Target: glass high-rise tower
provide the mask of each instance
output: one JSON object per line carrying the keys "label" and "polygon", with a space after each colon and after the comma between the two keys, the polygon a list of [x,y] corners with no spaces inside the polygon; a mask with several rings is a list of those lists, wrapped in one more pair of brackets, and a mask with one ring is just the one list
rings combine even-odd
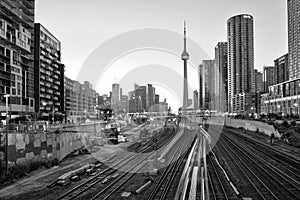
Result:
{"label": "glass high-rise tower", "polygon": [[289,67],[289,79],[292,80],[298,78],[300,78],[300,1],[298,0],[287,0],[288,12],[288,43],[289,59],[288,63]]}
{"label": "glass high-rise tower", "polygon": [[228,57],[228,90],[229,112],[234,113],[245,115],[253,106],[251,100],[251,95],[254,91],[253,80],[254,61],[253,32],[253,16],[246,14],[234,16],[227,21]]}

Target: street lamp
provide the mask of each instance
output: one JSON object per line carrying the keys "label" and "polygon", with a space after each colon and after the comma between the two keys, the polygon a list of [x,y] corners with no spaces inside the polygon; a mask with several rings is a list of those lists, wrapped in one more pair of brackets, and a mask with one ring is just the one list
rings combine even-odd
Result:
{"label": "street lamp", "polygon": [[6,131],[5,135],[6,133],[5,140],[6,154],[5,158],[6,156],[5,162],[6,160],[6,173],[8,173],[8,167],[9,169],[8,164],[8,97],[12,96],[10,94],[7,94],[3,96],[6,98]]}
{"label": "street lamp", "polygon": [[[54,108],[54,104],[52,104],[52,122],[54,125],[54,111],[55,113]],[[47,105],[47,102],[43,101],[42,104],[44,107]],[[50,122],[50,118],[49,116],[49,120]]]}
{"label": "street lamp", "polygon": [[295,108],[295,116],[298,112],[298,103],[295,103],[293,104]]}
{"label": "street lamp", "polygon": [[7,94],[3,96],[6,98],[6,129],[8,126],[8,97],[12,96],[10,94]]}

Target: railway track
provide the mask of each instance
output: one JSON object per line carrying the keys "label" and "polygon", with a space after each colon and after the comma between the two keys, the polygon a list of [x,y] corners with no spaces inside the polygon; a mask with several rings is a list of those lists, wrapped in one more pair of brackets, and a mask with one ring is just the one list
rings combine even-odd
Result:
{"label": "railway track", "polygon": [[255,199],[298,199],[300,191],[300,187],[297,180],[280,170],[275,166],[271,165],[262,154],[258,154],[254,149],[249,146],[249,142],[245,141],[239,140],[235,137],[227,132],[225,132],[221,137],[219,141],[219,146],[227,155],[226,157],[231,159],[225,161],[229,162],[229,161],[235,164],[235,178],[236,176],[241,183],[245,177],[247,181],[242,184],[240,183],[236,185],[238,185],[242,195],[251,197]]}
{"label": "railway track", "polygon": [[[170,199],[172,198],[168,198],[168,194],[176,176],[179,171],[179,169],[183,166],[184,160],[189,152],[185,145],[184,146],[184,142],[181,143],[181,144],[176,147],[176,153],[172,155],[171,160],[171,164],[167,166],[162,175],[149,195],[148,194],[147,200],[159,199],[160,200],[166,199]],[[182,152],[186,152],[182,155],[181,154]],[[171,194],[172,197],[175,194]]]}
{"label": "railway track", "polygon": [[213,200],[218,200],[222,199],[225,200],[229,200],[230,195],[229,197],[228,193],[231,194],[232,194],[232,192],[230,188],[228,186],[229,183],[224,179],[217,168],[217,167],[213,160],[213,156],[211,152],[207,155],[208,167],[208,177],[210,192],[210,199]]}
{"label": "railway track", "polygon": [[[129,173],[125,173],[125,174],[114,181],[106,187],[100,191],[90,199],[93,200],[99,199],[104,200],[106,200],[110,198],[117,193],[118,193],[119,189],[121,188],[128,182],[144,167],[146,167],[147,163],[146,162],[141,166],[137,166],[138,170],[137,168],[136,170],[134,166],[133,169],[129,170],[131,172]],[[172,137],[167,137],[169,138],[165,138],[165,140],[159,140],[159,141],[158,145],[157,143],[158,149],[162,147],[172,139]],[[149,159],[149,155],[146,154],[143,160],[147,160],[148,157]],[[173,132],[176,130],[171,128],[171,129],[166,130],[169,132]],[[146,148],[144,152],[148,152]],[[150,148],[152,147],[150,146],[149,146]]]}
{"label": "railway track", "polygon": [[251,148],[251,150],[256,152],[257,154],[262,156],[271,163],[282,171],[283,171],[291,176],[297,178],[295,179],[300,180],[300,164],[299,160],[297,160],[291,157],[289,157],[279,152],[276,152],[268,147],[267,145],[259,144],[251,139],[244,136],[234,131],[230,130],[230,133],[235,135],[234,136],[247,141],[248,148]]}
{"label": "railway track", "polygon": [[279,199],[283,199],[289,197],[288,199],[298,199],[300,196],[300,180],[298,174],[297,177],[291,176],[279,169],[278,167],[274,166],[267,161],[266,160],[268,155],[264,156],[263,154],[258,155],[256,152],[252,151],[244,144],[235,139],[231,136],[226,135],[227,142],[231,142],[233,148],[239,153],[243,155],[243,158],[247,160],[251,166],[261,177],[265,177],[265,184],[269,186]]}
{"label": "railway track", "polygon": [[[100,172],[93,177],[63,194],[63,195],[59,196],[56,200],[67,200],[74,199],[81,196],[85,193],[94,193],[92,199],[96,199],[97,198],[104,193],[105,193],[110,189],[107,187],[105,187],[98,192],[94,192],[99,189],[99,185],[104,181],[109,179],[119,171],[120,168],[123,171],[127,171],[117,175],[119,176],[113,180],[109,185],[114,190],[116,190],[128,181],[135,173],[130,174],[128,171],[131,171],[136,172],[136,167],[138,167],[141,162],[152,154],[147,154],[143,155],[142,153],[148,151],[153,148],[151,145],[147,145],[140,148],[138,156],[136,154],[132,154],[122,159],[118,162],[112,165],[112,167]],[[157,144],[157,148],[162,148],[169,140],[160,140]],[[127,180],[121,182],[121,185],[117,186],[121,180],[122,179]],[[175,132],[175,129],[169,129],[170,132]]]}

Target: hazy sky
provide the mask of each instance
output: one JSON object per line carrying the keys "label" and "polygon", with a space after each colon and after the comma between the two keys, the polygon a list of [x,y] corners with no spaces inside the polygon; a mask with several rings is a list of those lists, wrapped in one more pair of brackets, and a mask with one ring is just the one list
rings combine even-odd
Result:
{"label": "hazy sky", "polygon": [[[101,44],[116,35],[129,31],[144,28],[155,28],[171,30],[182,34],[183,20],[187,20],[188,30],[188,37],[193,40],[201,46],[211,59],[214,59],[214,48],[219,41],[226,41],[226,21],[232,16],[245,13],[250,14],[254,17],[255,68],[261,70],[264,65],[273,65],[275,59],[287,52],[287,11],[286,0],[185,0],[84,0],[36,0],[36,22],[40,22],[62,42],[62,61],[66,66],[66,74],[69,78],[76,79],[79,71],[83,64],[91,53]],[[107,93],[111,88],[111,82],[107,86],[102,86],[100,93]],[[197,89],[197,84],[194,84],[191,89]],[[192,57],[196,52],[189,52]],[[114,77],[115,81],[122,77]],[[178,49],[178,53],[181,53],[182,49]],[[148,62],[143,64],[152,64]]]}

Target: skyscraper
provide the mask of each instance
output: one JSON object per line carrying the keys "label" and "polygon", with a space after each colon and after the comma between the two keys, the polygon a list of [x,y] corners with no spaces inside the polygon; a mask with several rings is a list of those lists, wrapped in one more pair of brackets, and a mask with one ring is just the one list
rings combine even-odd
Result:
{"label": "skyscraper", "polygon": [[148,84],[147,87],[147,109],[148,111],[152,111],[153,110],[152,107],[155,103],[155,88],[150,84]]}
{"label": "skyscraper", "polygon": [[251,98],[251,93],[255,92],[254,91],[253,80],[254,59],[253,36],[253,16],[246,14],[234,16],[227,21],[228,57],[228,90],[229,112],[238,114],[245,115],[250,112],[253,102],[249,99],[245,98]]}
{"label": "skyscraper", "polygon": [[268,92],[269,90],[269,86],[273,85],[275,84],[274,77],[274,67],[272,66],[264,66],[263,69],[263,78],[264,92]]}
{"label": "skyscraper", "polygon": [[276,84],[284,82],[289,80],[288,61],[288,54],[286,54],[280,57],[275,60],[274,61],[274,84]]}
{"label": "skyscraper", "polygon": [[298,78],[300,78],[300,11],[300,1],[298,0],[287,0],[288,12],[288,39],[289,69],[289,79],[292,80]]}
{"label": "skyscraper", "polygon": [[136,103],[137,105],[137,110],[138,112],[142,112],[147,111],[147,87],[145,86],[138,86],[140,87],[136,88],[134,92],[135,92]]}
{"label": "skyscraper", "polygon": [[216,108],[215,104],[216,88],[216,82],[217,84],[216,77],[216,69],[215,60],[203,60],[201,65],[199,67],[200,75],[199,79],[201,83],[199,96],[201,109],[210,110],[215,110]]}
{"label": "skyscraper", "polygon": [[227,112],[228,108],[228,59],[228,46],[227,42],[220,42],[216,45],[215,50],[215,58],[216,68],[218,73],[217,74],[218,84],[216,89],[218,93],[217,98],[217,110],[221,111],[222,112]]}
{"label": "skyscraper", "polygon": [[259,71],[255,69],[254,72],[253,77],[254,75],[253,82],[253,83],[255,87],[255,92],[260,93],[258,92],[263,92],[263,76],[262,72],[257,72]]}
{"label": "skyscraper", "polygon": [[199,109],[199,105],[198,104],[199,100],[198,96],[198,92],[196,89],[193,94],[195,96],[193,96],[194,110],[195,111]]}
{"label": "skyscraper", "polygon": [[120,103],[120,85],[116,83],[112,85],[112,92],[111,103],[111,107],[114,112],[118,112]]}
{"label": "skyscraper", "polygon": [[0,77],[0,111],[5,112],[6,110],[6,99],[3,95],[11,95],[8,97],[10,108],[13,114],[32,114],[34,111],[34,66],[33,62],[34,26],[35,0],[19,0],[17,1],[0,1]]}

